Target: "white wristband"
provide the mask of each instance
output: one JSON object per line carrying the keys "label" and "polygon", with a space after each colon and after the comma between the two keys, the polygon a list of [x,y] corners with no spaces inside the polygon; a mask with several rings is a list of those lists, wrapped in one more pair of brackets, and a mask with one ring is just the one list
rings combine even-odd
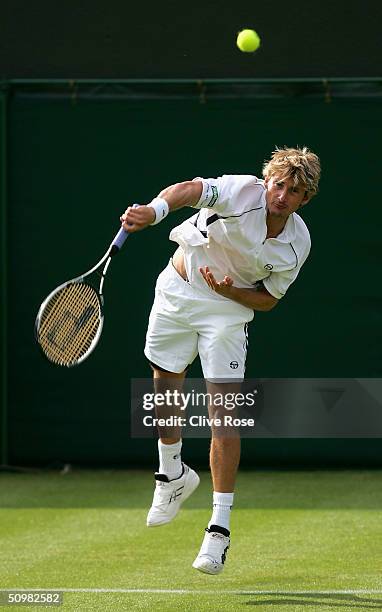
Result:
{"label": "white wristband", "polygon": [[168,215],[169,211],[169,206],[165,199],[159,197],[155,197],[148,206],[153,208],[155,212],[155,220],[150,225],[155,225],[159,223]]}

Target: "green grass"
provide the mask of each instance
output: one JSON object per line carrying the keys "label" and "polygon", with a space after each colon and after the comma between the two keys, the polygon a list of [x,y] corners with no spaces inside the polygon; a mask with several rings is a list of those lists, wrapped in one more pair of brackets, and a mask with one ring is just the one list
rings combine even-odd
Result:
{"label": "green grass", "polygon": [[[232,543],[224,573],[218,576],[206,576],[192,569],[191,564],[198,551],[210,513],[211,496],[209,475],[203,472],[201,485],[172,524],[160,528],[146,529],[145,519],[152,495],[152,475],[147,472],[117,471],[74,471],[65,475],[49,472],[20,474],[0,473],[0,588],[107,589],[179,589],[187,593],[64,592],[64,610],[204,610],[247,610],[251,605],[262,611],[279,609],[286,612],[294,610],[382,610],[382,473],[377,471],[311,472],[240,472],[231,523]],[[357,593],[321,593],[325,591],[352,591]],[[13,610],[42,609],[11,606]],[[249,594],[244,591],[262,591],[262,594]]]}

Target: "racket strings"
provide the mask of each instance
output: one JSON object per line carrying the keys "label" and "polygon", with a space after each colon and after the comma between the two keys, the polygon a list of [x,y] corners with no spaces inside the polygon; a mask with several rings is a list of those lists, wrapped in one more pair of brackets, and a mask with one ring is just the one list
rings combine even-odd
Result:
{"label": "racket strings", "polygon": [[38,340],[46,356],[53,362],[60,365],[73,365],[90,350],[102,320],[99,298],[95,289],[85,283],[71,283],[60,290],[48,301],[41,315],[38,333]]}

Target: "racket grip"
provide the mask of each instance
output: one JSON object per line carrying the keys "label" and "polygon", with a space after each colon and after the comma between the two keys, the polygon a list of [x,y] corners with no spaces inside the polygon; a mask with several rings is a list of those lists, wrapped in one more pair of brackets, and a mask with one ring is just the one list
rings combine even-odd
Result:
{"label": "racket grip", "polygon": [[[129,235],[129,232],[127,231],[122,227],[120,229],[113,240],[110,249],[110,256],[112,256],[119,252]],[[134,208],[139,207],[139,204],[134,204],[133,206]]]}

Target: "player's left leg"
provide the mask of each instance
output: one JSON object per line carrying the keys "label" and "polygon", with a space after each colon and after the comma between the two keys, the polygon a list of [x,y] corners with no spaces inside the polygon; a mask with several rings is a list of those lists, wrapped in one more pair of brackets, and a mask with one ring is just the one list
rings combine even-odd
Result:
{"label": "player's left leg", "polygon": [[247,347],[247,322],[253,314],[249,313],[248,320],[239,320],[235,313],[228,311],[217,316],[215,312],[207,321],[207,325],[200,335],[199,350],[209,398],[209,417],[219,424],[211,426],[212,435],[210,453],[210,465],[213,484],[213,509],[211,518],[208,524],[200,552],[194,562],[193,567],[207,574],[218,574],[223,570],[227,552],[230,545],[230,515],[233,503],[236,475],[240,458],[240,434],[236,427],[230,423],[236,415],[235,397],[241,390],[241,382],[244,376]]}
{"label": "player's left leg", "polygon": [[[220,400],[226,396],[232,404],[232,399],[241,389],[241,383],[219,383],[206,381],[209,400],[209,418],[220,424],[211,426],[210,466],[213,485],[213,508],[211,517],[207,527],[201,549],[192,566],[205,573],[212,574],[218,574],[223,570],[227,552],[230,545],[230,517],[234,496],[235,481],[240,459],[240,436],[236,427],[224,424],[224,417],[228,412]],[[230,410],[230,416],[236,416],[235,410]],[[218,400],[216,405],[214,398]]]}

